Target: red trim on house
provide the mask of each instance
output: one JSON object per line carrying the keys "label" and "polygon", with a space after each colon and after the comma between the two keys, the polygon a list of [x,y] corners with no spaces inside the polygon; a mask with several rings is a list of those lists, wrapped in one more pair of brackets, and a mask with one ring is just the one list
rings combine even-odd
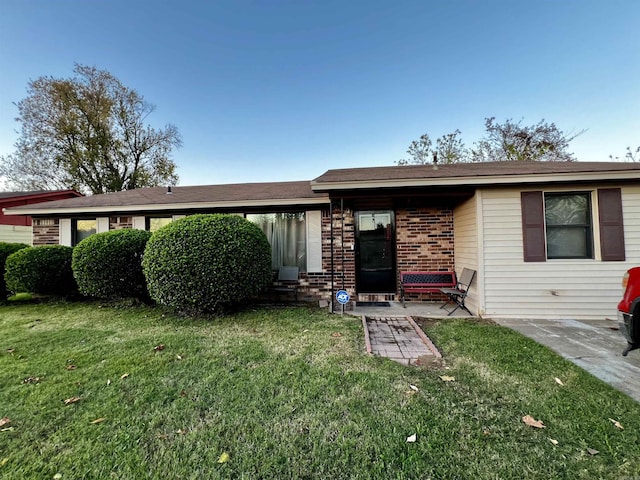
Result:
{"label": "red trim on house", "polygon": [[58,190],[54,191],[15,192],[8,192],[0,193],[0,225],[28,226],[32,225],[31,216],[25,215],[13,215],[9,216],[4,214],[4,209],[18,206],[34,204],[71,198],[83,196],[82,194],[74,190]]}

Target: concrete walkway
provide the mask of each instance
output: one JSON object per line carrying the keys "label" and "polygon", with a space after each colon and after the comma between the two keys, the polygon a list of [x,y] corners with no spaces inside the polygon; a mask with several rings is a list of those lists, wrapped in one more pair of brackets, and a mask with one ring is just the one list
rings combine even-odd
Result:
{"label": "concrete walkway", "polygon": [[428,365],[441,360],[441,355],[431,341],[410,317],[402,317],[362,316],[367,351],[372,354],[386,357],[405,365]]}
{"label": "concrete walkway", "polygon": [[522,319],[506,320],[497,319],[496,323],[510,328],[517,331],[541,344],[545,345],[590,373],[640,402],[640,351],[636,350],[629,353],[627,357],[623,357],[621,353],[626,345],[626,341],[617,329],[616,322],[608,320],[596,321],[554,320],[526,320]]}

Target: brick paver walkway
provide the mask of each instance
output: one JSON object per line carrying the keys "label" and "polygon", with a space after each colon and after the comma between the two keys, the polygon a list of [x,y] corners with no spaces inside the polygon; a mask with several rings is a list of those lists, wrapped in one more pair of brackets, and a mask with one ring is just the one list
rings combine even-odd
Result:
{"label": "brick paver walkway", "polygon": [[413,321],[410,317],[363,317],[363,323],[368,333],[368,348],[371,354],[387,357],[405,365],[412,365],[429,364],[442,357],[432,343]]}

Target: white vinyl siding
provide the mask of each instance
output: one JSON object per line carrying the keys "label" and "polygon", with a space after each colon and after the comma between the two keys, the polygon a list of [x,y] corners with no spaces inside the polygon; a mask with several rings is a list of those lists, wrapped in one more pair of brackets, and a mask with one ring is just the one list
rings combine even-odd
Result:
{"label": "white vinyl siding", "polygon": [[[478,271],[478,242],[477,199],[473,197],[454,209],[453,215],[454,219],[454,234],[455,268],[458,275],[462,273],[463,268],[469,268]],[[473,282],[465,301],[466,306],[473,312],[478,312],[479,306],[479,287],[480,275],[476,274],[476,277]]]}
{"label": "white vinyl siding", "polygon": [[5,225],[0,225],[0,242],[15,243],[21,243],[29,245],[33,245],[32,244],[33,235],[31,226]]}
{"label": "white vinyl siding", "polygon": [[[524,262],[520,189],[486,189],[482,191],[482,225],[484,268],[485,316],[492,317],[588,319],[615,318],[617,304],[622,296],[621,279],[626,270],[640,262],[640,187],[622,188],[624,226],[627,255],[625,262],[600,262],[596,244],[596,259],[556,259],[543,262]],[[554,187],[542,189],[546,192],[572,191],[571,187],[563,188]],[[598,225],[597,208],[593,204],[592,211],[593,224]],[[581,187],[582,191],[598,189],[598,185],[589,187]]]}
{"label": "white vinyl siding", "polygon": [[66,246],[72,246],[72,222],[70,218],[61,218],[59,221],[59,244]]}
{"label": "white vinyl siding", "polygon": [[101,233],[109,231],[109,218],[107,217],[98,217],[96,222],[97,226],[96,233]]}
{"label": "white vinyl siding", "polygon": [[322,272],[322,224],[321,226],[322,219],[321,210],[306,211],[307,244],[307,272]]}
{"label": "white vinyl siding", "polygon": [[143,216],[134,216],[132,219],[132,228],[134,229],[145,230],[146,228],[146,218]]}

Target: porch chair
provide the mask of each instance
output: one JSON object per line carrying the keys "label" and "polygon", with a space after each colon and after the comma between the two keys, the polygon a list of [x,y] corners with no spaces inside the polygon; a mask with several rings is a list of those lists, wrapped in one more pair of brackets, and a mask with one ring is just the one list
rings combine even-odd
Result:
{"label": "porch chair", "polygon": [[[448,316],[454,313],[457,309],[461,308],[468,312],[471,316],[472,314],[465,305],[465,300],[472,282],[476,274],[476,271],[468,268],[464,268],[458,280],[455,288],[441,288],[440,292],[447,295],[449,298],[447,302],[439,308],[443,309],[448,312]],[[446,306],[450,304],[456,305],[453,309],[449,310]]]}
{"label": "porch chair", "polygon": [[277,294],[284,293],[293,293],[296,303],[298,299],[297,294],[299,275],[299,267],[287,266],[283,266],[278,269],[277,284],[270,289]]}

